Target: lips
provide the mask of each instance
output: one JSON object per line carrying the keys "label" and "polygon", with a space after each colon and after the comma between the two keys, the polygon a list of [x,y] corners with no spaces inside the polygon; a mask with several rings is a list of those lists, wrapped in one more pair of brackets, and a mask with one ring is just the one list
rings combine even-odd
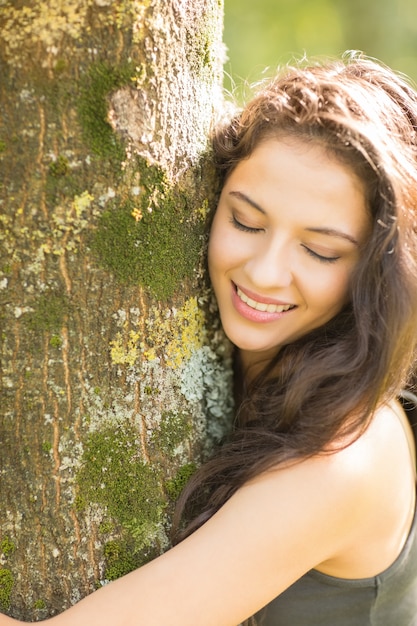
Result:
{"label": "lips", "polygon": [[258,311],[270,313],[281,313],[287,311],[292,308],[294,308],[294,305],[288,304],[278,304],[263,302],[258,301],[251,298],[247,295],[238,287],[236,287],[236,291],[239,298],[246,304],[250,307]]}
{"label": "lips", "polygon": [[246,289],[241,288],[232,282],[232,302],[234,307],[238,314],[250,322],[261,323],[272,323],[288,315],[291,315],[293,310],[297,309],[297,305],[281,302],[275,299],[260,296]]}

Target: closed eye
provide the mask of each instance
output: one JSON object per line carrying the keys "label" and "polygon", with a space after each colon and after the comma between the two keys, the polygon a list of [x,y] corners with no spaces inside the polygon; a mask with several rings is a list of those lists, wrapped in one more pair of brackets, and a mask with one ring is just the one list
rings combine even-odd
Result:
{"label": "closed eye", "polygon": [[261,232],[264,229],[260,228],[250,227],[238,221],[235,217],[235,216],[230,217],[230,221],[235,228],[244,232],[253,233]]}
{"label": "closed eye", "polygon": [[329,257],[322,255],[321,255],[316,252],[315,252],[303,244],[302,245],[302,246],[308,254],[320,262],[325,263],[332,263],[336,261],[341,257],[338,256],[333,257]]}

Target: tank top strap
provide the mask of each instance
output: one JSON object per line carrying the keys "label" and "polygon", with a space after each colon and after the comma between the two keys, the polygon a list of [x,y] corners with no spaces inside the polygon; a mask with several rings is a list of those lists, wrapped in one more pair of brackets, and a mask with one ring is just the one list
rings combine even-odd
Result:
{"label": "tank top strap", "polygon": [[403,409],[405,412],[411,427],[414,437],[415,443],[417,449],[417,395],[412,392],[408,390],[402,390],[398,399],[399,399]]}

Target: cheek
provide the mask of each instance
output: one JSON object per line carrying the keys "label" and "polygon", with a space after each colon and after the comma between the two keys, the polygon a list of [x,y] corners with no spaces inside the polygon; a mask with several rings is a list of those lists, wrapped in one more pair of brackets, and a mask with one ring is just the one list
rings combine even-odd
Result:
{"label": "cheek", "polygon": [[[337,272],[325,287],[321,291],[323,302],[327,302],[328,306],[338,309],[342,308],[350,299],[350,282],[351,272],[347,271]],[[315,292],[319,295],[319,291]]]}
{"label": "cheek", "polygon": [[347,304],[350,299],[350,282],[351,272],[349,267],[331,268],[327,267],[314,272],[297,272],[296,285],[304,301],[311,312],[315,311],[318,314],[331,317],[336,314]]}

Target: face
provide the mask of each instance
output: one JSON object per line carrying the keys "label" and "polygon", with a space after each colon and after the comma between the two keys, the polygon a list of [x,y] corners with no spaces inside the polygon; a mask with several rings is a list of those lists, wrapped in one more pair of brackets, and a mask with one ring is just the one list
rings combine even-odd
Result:
{"label": "face", "polygon": [[209,272],[218,304],[223,327],[228,337],[241,351],[247,363],[268,359],[275,355],[281,346],[324,324],[336,315],[349,300],[350,278],[359,258],[360,250],[370,232],[370,220],[362,184],[349,168],[327,155],[323,148],[292,139],[280,140],[274,138],[263,141],[246,160],[241,161],[229,176],[222,191],[210,234],[209,253]]}

